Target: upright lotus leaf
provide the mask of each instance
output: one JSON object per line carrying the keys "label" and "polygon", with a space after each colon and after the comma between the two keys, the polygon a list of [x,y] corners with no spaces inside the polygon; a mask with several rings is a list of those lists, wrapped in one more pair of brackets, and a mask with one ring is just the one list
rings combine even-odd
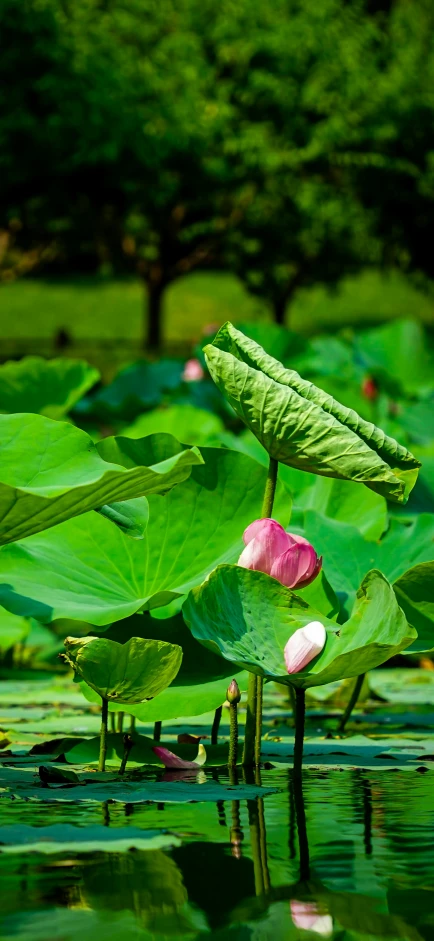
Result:
{"label": "upright lotus leaf", "polygon": [[145,410],[153,408],[160,404],[164,393],[173,391],[181,386],[184,363],[180,360],[163,359],[156,362],[139,362],[131,364],[121,369],[110,384],[98,390],[79,403],[75,411],[77,415],[89,416],[101,420],[120,419],[131,421]]}
{"label": "upright lotus leaf", "polygon": [[[434,560],[434,514],[420,514],[410,525],[393,519],[386,534],[380,542],[367,542],[355,527],[328,519],[312,510],[305,513],[303,533],[324,557],[324,570],[335,590],[347,596],[351,604],[358,585],[366,573],[373,567],[379,568],[396,589],[407,572],[409,586],[413,578],[412,574],[417,568],[414,585],[419,584],[420,604],[424,607],[424,595],[429,589],[428,578],[429,568],[420,565]],[[430,642],[428,626],[424,616],[424,626],[416,643],[407,652],[430,649],[434,644]],[[412,589],[413,609],[419,606]],[[419,630],[420,626],[408,615],[409,621]],[[401,596],[397,597],[401,605]]]}
{"label": "upright lotus leaf", "polygon": [[[0,550],[0,604],[18,615],[35,617],[44,622],[66,617],[102,626],[147,608],[163,606],[201,582],[217,564],[237,561],[243,547],[242,532],[260,513],[267,470],[245,455],[221,449],[206,448],[202,450],[205,464],[193,468],[190,478],[164,497],[155,495],[149,497],[150,517],[144,540],[133,540],[97,513],[87,514]],[[276,518],[286,525],[290,512],[290,498],[282,487],[277,486],[274,513]]]}
{"label": "upright lotus leaf", "polygon": [[31,624],[29,620],[25,618],[17,616],[0,607],[0,654],[4,653],[12,647],[25,641],[30,631]]}
{"label": "upright lotus leaf", "polygon": [[[204,462],[197,449],[183,449],[171,438],[172,455],[158,465],[152,460],[151,466],[144,466],[140,459],[140,442],[137,442],[138,456],[136,463],[131,468],[108,462],[100,454],[97,447],[86,433],[68,423],[58,422],[34,414],[0,415],[0,431],[2,443],[2,460],[0,470],[0,544],[6,544],[56,525],[62,521],[113,502],[125,501],[152,493],[163,493],[188,477],[194,464]],[[152,444],[145,446],[147,457],[152,451]]]}
{"label": "upright lotus leaf", "polygon": [[176,404],[164,409],[156,409],[139,416],[134,422],[123,430],[124,435],[134,439],[143,437],[158,431],[163,431],[175,435],[177,439],[187,444],[195,444],[199,445],[206,444],[211,437],[224,431],[224,425],[221,419],[210,411],[199,408],[191,404]]}
{"label": "upright lotus leaf", "polygon": [[39,413],[54,419],[60,419],[70,411],[73,407],[100,378],[99,371],[84,361],[62,358],[47,360],[41,357],[29,356],[17,361],[10,361],[0,367],[0,412],[11,413]]}
{"label": "upright lotus leaf", "polygon": [[260,346],[227,323],[219,331],[213,342],[205,348],[207,363],[212,377],[238,414],[275,460],[323,476],[360,482],[393,501],[405,503],[416,481],[420,463],[409,451],[376,427],[311,383],[267,354]]}
{"label": "upright lotus leaf", "polygon": [[[222,565],[218,567],[201,586],[192,590],[183,606],[183,614],[194,636],[209,649],[251,672],[277,682],[302,688],[325,684],[363,673],[379,665],[411,644],[417,633],[408,623],[386,578],[378,570],[369,572],[358,591],[351,618],[343,625],[338,625],[310,606],[294,593],[267,575],[237,566]],[[295,631],[313,621],[320,621],[325,627],[327,638],[323,651],[299,673],[288,675],[285,670],[284,647]]]}
{"label": "upright lotus leaf", "polygon": [[66,657],[77,676],[83,680],[105,700],[128,704],[154,698],[172,682],[180,667],[182,659],[182,649],[177,645],[155,640],[132,637],[127,643],[123,644],[104,638],[91,637],[77,638],[70,637],[65,639]]}
{"label": "upright lotus leaf", "polygon": [[408,621],[417,631],[417,638],[404,653],[412,653],[425,652],[434,650],[434,561],[429,561],[415,566],[407,571],[394,583],[393,587],[398,601],[406,616]]}
{"label": "upright lotus leaf", "polygon": [[[233,665],[208,650],[194,638],[185,623],[181,614],[162,620],[158,620],[146,613],[132,616],[114,624],[104,633],[104,637],[125,644],[132,636],[149,638],[179,645],[183,652],[182,664],[170,687],[164,690],[156,701],[144,702],[127,710],[142,721],[168,720],[184,716],[200,715],[215,709],[225,701],[228,683],[234,675]],[[235,675],[241,690],[247,689],[247,673],[236,671]],[[83,684],[82,688],[85,696],[94,702],[95,696]]]}

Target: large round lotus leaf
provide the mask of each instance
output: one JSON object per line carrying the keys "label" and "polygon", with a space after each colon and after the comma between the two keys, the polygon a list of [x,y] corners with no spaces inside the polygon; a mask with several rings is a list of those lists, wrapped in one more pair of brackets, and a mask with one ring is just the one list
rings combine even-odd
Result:
{"label": "large round lotus leaf", "polygon": [[182,659],[182,650],[178,645],[170,644],[160,641],[133,637],[125,644],[120,644],[105,638],[86,637],[65,639],[66,657],[76,674],[82,679],[104,699],[122,703],[135,703],[155,697],[170,684],[178,672]]}
{"label": "large round lotus leaf", "polygon": [[[191,591],[183,607],[184,616],[194,636],[210,649],[249,671],[278,682],[306,688],[361,674],[379,665],[408,646],[416,638],[416,631],[410,627],[396,600],[393,590],[383,575],[375,569],[366,576],[359,590],[350,620],[339,626],[311,607],[298,596],[267,575],[235,566],[218,567],[202,585]],[[299,673],[288,676],[285,669],[284,648],[288,640],[296,630],[315,620],[323,622],[328,636],[323,651]]]}
{"label": "large round lotus leaf", "polygon": [[[145,466],[140,454],[140,442],[137,442],[136,462],[128,467],[106,461],[100,454],[97,447],[86,433],[68,423],[53,421],[38,415],[0,415],[0,431],[2,443],[2,459],[0,471],[0,543],[6,544],[56,525],[65,520],[113,502],[126,501],[152,493],[163,493],[189,476],[192,465],[201,463],[202,459],[196,449],[182,449],[174,439],[170,437],[172,452],[159,467],[153,458],[150,466]],[[152,453],[152,443],[146,445],[146,455]]]}
{"label": "large round lotus leaf", "polygon": [[211,375],[238,415],[253,432],[272,457],[283,463],[320,475],[364,483],[371,489],[396,502],[405,502],[416,481],[420,463],[409,451],[376,427],[308,381],[302,379],[297,372],[286,368],[277,360],[267,354],[260,346],[227,323],[219,331],[213,342],[204,350]]}
{"label": "large round lotus leaf", "polygon": [[[45,622],[65,617],[101,626],[126,617],[144,608],[162,606],[201,582],[217,564],[237,561],[243,547],[242,534],[247,525],[260,515],[267,470],[246,456],[221,449],[204,448],[202,452],[205,464],[195,467],[189,479],[166,495],[149,497],[150,517],[144,540],[131,539],[97,513],[84,515],[1,550],[0,604],[18,615],[35,617]],[[283,488],[277,487],[274,515],[280,522],[287,523],[290,511],[290,498]]]}
{"label": "large round lotus leaf", "polygon": [[48,360],[41,357],[29,356],[17,361],[10,361],[0,367],[0,412],[11,413],[39,413],[56,420],[62,418],[100,378],[99,371],[84,361],[63,358]]}
{"label": "large round lotus leaf", "polygon": [[395,582],[393,586],[397,599],[409,622],[417,631],[417,638],[404,653],[426,652],[434,650],[434,561],[429,561],[415,566],[407,571]]}

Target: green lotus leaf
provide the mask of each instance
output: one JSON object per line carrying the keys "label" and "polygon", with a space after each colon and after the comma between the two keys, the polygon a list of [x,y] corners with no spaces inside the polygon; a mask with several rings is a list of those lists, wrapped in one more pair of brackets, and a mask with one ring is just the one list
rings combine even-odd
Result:
{"label": "green lotus leaf", "polygon": [[164,393],[172,391],[181,386],[184,361],[163,359],[156,362],[147,362],[141,361],[128,365],[120,370],[109,385],[98,390],[79,403],[75,413],[102,420],[120,418],[130,421],[147,409],[153,408],[161,402]]}
{"label": "green lotus leaf", "polygon": [[[351,618],[342,627],[330,620],[270,576],[236,566],[223,565],[218,567],[201,586],[192,590],[183,606],[183,614],[194,636],[209,649],[253,673],[283,684],[306,688],[361,674],[379,665],[405,648],[416,638],[416,632],[408,623],[386,578],[379,571],[368,572],[357,594]],[[296,630],[315,620],[324,624],[328,638],[323,651],[299,673],[288,676],[285,669],[284,648],[288,640]]]}
{"label": "green lotus leaf", "polygon": [[[225,450],[204,448],[202,452],[206,464],[195,466],[189,479],[164,497],[155,495],[149,497],[150,517],[144,540],[132,540],[98,513],[86,514],[0,550],[0,604],[17,615],[37,617],[43,623],[65,617],[102,626],[126,617],[142,609],[163,606],[201,582],[217,564],[237,561],[243,547],[242,534],[247,525],[260,515],[267,470],[245,455]],[[279,484],[276,491],[274,514],[279,521],[286,525],[290,512],[290,497]]]}
{"label": "green lotus leaf", "polygon": [[153,698],[163,691],[172,681],[178,672],[182,659],[182,650],[179,646],[161,641],[132,637],[124,645],[108,639],[96,637],[74,638],[65,639],[66,657],[77,676],[83,680],[104,699],[121,703],[134,703]]}
{"label": "green lotus leaf", "polygon": [[238,415],[253,432],[272,457],[281,462],[322,476],[355,481],[398,503],[405,503],[416,481],[420,463],[409,451],[376,427],[314,385],[266,354],[260,346],[227,323],[219,331],[213,342],[204,350],[211,375]]}
{"label": "green lotus leaf", "polygon": [[[181,614],[162,620],[158,620],[148,614],[139,614],[118,622],[106,630],[103,636],[124,644],[131,636],[152,638],[181,646],[183,653],[182,664],[170,687],[164,690],[156,701],[144,702],[132,708],[128,711],[142,721],[168,720],[182,716],[190,716],[199,715],[214,710],[226,700],[226,690],[231,679],[235,677],[241,690],[246,690],[248,677],[245,671],[238,671],[234,673],[232,664],[208,650],[194,638],[185,623]],[[86,696],[86,688],[82,690]]]}
{"label": "green lotus leaf", "polygon": [[434,647],[434,561],[429,561],[415,566],[407,571],[394,583],[393,587],[398,601],[406,616],[408,621],[417,631],[417,638],[405,652],[412,653],[432,651]]}
{"label": "green lotus leaf", "polygon": [[134,422],[122,431],[124,435],[131,438],[141,438],[158,431],[165,432],[175,435],[177,439],[185,443],[201,445],[206,444],[210,437],[224,431],[224,425],[221,419],[210,411],[199,408],[191,404],[179,404],[163,409],[157,409],[139,416]]}
{"label": "green lotus leaf", "polygon": [[15,645],[24,641],[29,633],[30,629],[30,621],[25,618],[17,616],[0,607],[0,652],[3,653]]}
{"label": "green lotus leaf", "polygon": [[378,541],[387,528],[388,522],[387,503],[383,497],[365,487],[361,487],[353,482],[322,477],[317,477],[313,486],[306,489],[294,500],[297,507],[305,510],[312,509],[329,518],[348,523],[357,528],[367,540]]}
{"label": "green lotus leaf", "polygon": [[0,412],[11,413],[39,413],[53,419],[62,419],[82,397],[100,378],[99,371],[84,361],[61,358],[49,360],[35,356],[29,356],[17,361],[10,361],[0,367]]}
{"label": "green lotus leaf", "polygon": [[397,593],[398,601],[405,612],[409,621],[418,631],[418,639],[404,653],[410,653],[431,650],[434,646],[433,626],[434,620],[430,599],[430,578],[434,570],[434,514],[420,514],[410,525],[393,520],[384,538],[378,543],[369,542],[352,526],[327,519],[318,513],[309,510],[305,515],[303,533],[312,543],[318,553],[323,555],[325,573],[336,591],[347,596],[351,605],[358,585],[366,573],[374,567],[383,571]]}
{"label": "green lotus leaf", "polygon": [[[0,544],[6,544],[56,525],[64,520],[111,503],[128,500],[154,493],[162,493],[189,477],[192,465],[203,463],[200,454],[196,449],[182,449],[174,439],[169,437],[168,449],[173,452],[158,464],[153,459],[148,467],[140,460],[141,442],[137,442],[137,462],[129,467],[106,461],[90,437],[84,432],[68,423],[58,422],[34,414],[0,415],[0,430],[2,438],[2,463],[0,473]],[[101,452],[120,452],[123,447],[115,442],[101,445]],[[148,458],[152,451],[152,441],[142,447]]]}

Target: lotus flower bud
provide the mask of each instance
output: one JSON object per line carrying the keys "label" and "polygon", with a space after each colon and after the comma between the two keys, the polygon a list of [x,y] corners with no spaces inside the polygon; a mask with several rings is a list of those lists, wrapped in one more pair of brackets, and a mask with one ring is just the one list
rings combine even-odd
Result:
{"label": "lotus flower bud", "polygon": [[326,632],[324,626],[318,621],[313,621],[303,627],[295,631],[286,644],[284,651],[285,663],[288,674],[298,673],[322,651],[326,642]]}
{"label": "lotus flower bud", "polygon": [[322,914],[316,902],[302,902],[292,899],[290,903],[291,915],[293,923],[295,927],[320,934],[324,936],[332,935],[333,930],[333,920],[329,914]]}
{"label": "lotus flower bud", "polygon": [[195,358],[187,360],[182,374],[182,378],[184,382],[194,382],[202,380],[204,377],[204,370],[199,360]]}
{"label": "lotus flower bud", "polygon": [[241,699],[241,693],[237,682],[234,678],[230,684],[227,690],[226,696],[227,700],[230,704],[238,704]]}
{"label": "lotus flower bud", "polygon": [[289,588],[303,588],[310,584],[319,574],[322,564],[322,559],[318,557],[312,545],[302,536],[287,533],[281,525],[272,519],[259,519],[250,524],[245,531],[243,536],[245,547],[238,561],[239,566],[263,572],[272,576]]}

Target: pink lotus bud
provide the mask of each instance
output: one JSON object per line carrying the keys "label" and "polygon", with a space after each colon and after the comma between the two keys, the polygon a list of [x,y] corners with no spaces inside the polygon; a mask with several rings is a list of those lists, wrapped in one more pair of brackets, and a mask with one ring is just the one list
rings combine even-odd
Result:
{"label": "pink lotus bud", "polygon": [[288,674],[298,673],[322,651],[326,642],[326,632],[324,626],[318,621],[313,621],[303,627],[295,631],[288,641],[285,647],[284,652],[286,667]]}
{"label": "pink lotus bud", "polygon": [[230,684],[227,690],[226,696],[227,700],[230,704],[238,704],[241,699],[241,693],[237,682],[234,678]]}
{"label": "pink lotus bud", "polygon": [[204,370],[199,360],[195,358],[187,360],[182,374],[182,378],[184,382],[194,382],[202,380],[204,377]]}
{"label": "pink lotus bud", "polygon": [[290,903],[291,915],[294,926],[298,928],[311,931],[326,936],[332,934],[333,930],[333,921],[330,915],[321,913],[316,902],[302,902],[292,899]]}
{"label": "pink lotus bud", "polygon": [[195,761],[187,761],[182,759],[166,748],[162,746],[154,746],[153,751],[165,766],[165,768],[182,770],[185,769],[196,769],[201,767],[206,761],[206,751],[203,745],[199,744],[198,754]]}
{"label": "pink lotus bud", "polygon": [[318,557],[312,545],[303,537],[287,533],[281,525],[272,519],[259,519],[250,524],[245,531],[243,537],[246,546],[237,562],[240,566],[263,572],[272,576],[289,588],[303,588],[310,584],[319,574],[322,564],[322,559]]}

